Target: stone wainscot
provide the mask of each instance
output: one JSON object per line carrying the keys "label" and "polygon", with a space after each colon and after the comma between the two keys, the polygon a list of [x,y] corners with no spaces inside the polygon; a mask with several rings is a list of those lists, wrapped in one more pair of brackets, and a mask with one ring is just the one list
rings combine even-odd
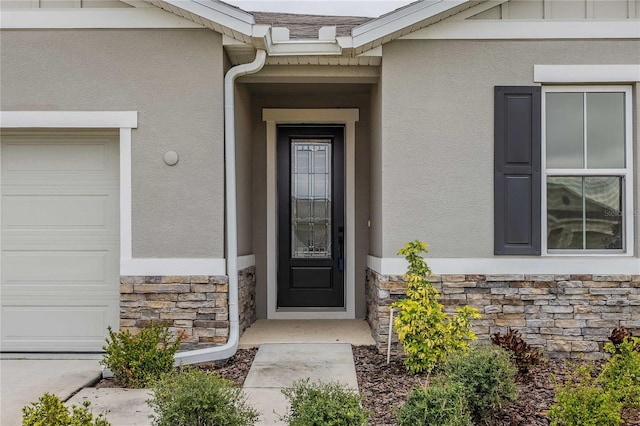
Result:
{"label": "stone wainscot", "polygon": [[[129,330],[134,333],[152,323],[170,327],[173,331],[183,330],[189,337],[183,341],[182,349],[221,345],[227,342],[229,334],[229,312],[228,308],[229,288],[227,276],[120,276],[120,330]],[[239,297],[240,329],[241,333],[254,322],[256,317],[255,294],[255,267],[250,267],[239,271]]]}
{"label": "stone wainscot", "polygon": [[[489,341],[491,335],[497,332],[504,333],[509,326],[520,332],[530,345],[544,348],[551,357],[571,357],[601,358],[603,345],[613,328],[620,326],[628,327],[636,335],[640,335],[640,275],[443,275],[429,277],[441,294],[441,303],[445,305],[446,311],[452,313],[458,306],[469,305],[478,309],[483,317],[473,322],[473,330],[481,341]],[[384,351],[388,340],[390,305],[405,295],[407,284],[403,277],[381,275],[371,269],[367,271],[366,287],[368,308],[367,319],[372,329],[373,336],[379,348]],[[391,340],[397,344],[395,332]]]}

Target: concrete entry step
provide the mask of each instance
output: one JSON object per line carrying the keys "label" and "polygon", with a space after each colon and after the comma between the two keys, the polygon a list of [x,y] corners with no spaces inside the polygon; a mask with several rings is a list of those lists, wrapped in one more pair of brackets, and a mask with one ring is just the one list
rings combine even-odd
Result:
{"label": "concrete entry step", "polygon": [[279,416],[287,413],[287,402],[280,389],[290,386],[294,381],[309,378],[312,382],[321,381],[325,383],[332,382],[340,382],[358,391],[358,385],[351,345],[343,343],[315,344],[264,344],[260,346],[244,384],[243,388],[248,398],[249,404],[262,412],[260,425],[279,425],[284,423],[278,421]]}
{"label": "concrete entry step", "polygon": [[358,346],[365,345],[375,345],[369,325],[364,319],[342,320],[271,320],[261,319],[252,324],[242,335],[239,342],[239,348],[246,348],[257,347],[263,344],[272,343],[346,343]]}

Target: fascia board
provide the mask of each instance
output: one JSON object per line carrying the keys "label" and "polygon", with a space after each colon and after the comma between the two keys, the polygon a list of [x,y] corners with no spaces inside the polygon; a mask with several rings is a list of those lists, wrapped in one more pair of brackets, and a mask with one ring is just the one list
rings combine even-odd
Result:
{"label": "fascia board", "polygon": [[[250,14],[216,1],[210,0],[161,0],[160,3],[165,3],[172,6],[200,17],[219,24],[222,26],[238,32],[247,36],[251,36],[252,32],[252,26],[255,22],[252,14]],[[156,5],[154,0],[145,0],[152,4]]]}
{"label": "fascia board", "polygon": [[359,47],[422,21],[441,13],[469,2],[469,0],[425,0],[412,4],[355,28],[352,30],[353,46]]}

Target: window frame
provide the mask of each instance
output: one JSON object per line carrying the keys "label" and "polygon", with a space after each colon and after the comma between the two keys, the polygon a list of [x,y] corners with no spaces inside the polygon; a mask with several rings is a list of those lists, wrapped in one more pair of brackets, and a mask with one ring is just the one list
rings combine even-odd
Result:
{"label": "window frame", "polygon": [[[579,85],[543,86],[541,100],[541,191],[541,256],[633,256],[635,243],[634,236],[633,162],[633,125],[632,86],[620,85]],[[547,169],[546,146],[546,93],[559,93],[620,92],[624,93],[625,111],[624,123],[625,147],[624,151],[625,159],[625,167],[612,169],[588,169],[585,163],[582,168],[562,169]],[[574,176],[578,177],[599,176],[618,176],[623,178],[622,193],[622,207],[623,217],[622,224],[623,246],[622,250],[580,249],[548,249],[547,220],[547,180],[548,176]]]}

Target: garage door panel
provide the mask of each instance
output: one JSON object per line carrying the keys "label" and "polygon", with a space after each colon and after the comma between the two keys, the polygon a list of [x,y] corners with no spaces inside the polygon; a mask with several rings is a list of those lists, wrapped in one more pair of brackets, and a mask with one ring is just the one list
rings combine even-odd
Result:
{"label": "garage door panel", "polygon": [[2,167],[8,175],[13,174],[26,174],[33,178],[70,172],[77,172],[87,176],[96,175],[103,179],[116,177],[118,172],[118,151],[111,138],[90,135],[84,136],[80,135],[50,136],[22,136],[19,141],[6,143],[3,150]]}
{"label": "garage door panel", "polygon": [[58,284],[82,286],[83,289],[87,287],[105,287],[109,280],[113,278],[109,276],[109,272],[112,268],[114,255],[107,250],[100,251],[4,251],[2,261],[3,280],[8,287],[17,285],[22,286],[35,285]]}
{"label": "garage door panel", "polygon": [[102,229],[106,228],[105,212],[107,204],[107,197],[96,195],[89,196],[85,195],[71,196],[60,195],[56,196],[36,195],[26,195],[24,196],[5,196],[3,200],[3,221],[7,222],[7,229],[16,228],[25,229],[59,227],[70,228],[97,228]]}
{"label": "garage door panel", "polygon": [[51,351],[100,351],[104,343],[106,329],[109,324],[113,324],[114,316],[118,315],[116,306],[107,304],[99,305],[85,300],[83,305],[40,305],[36,306],[4,305],[2,309],[2,329],[3,351],[24,350]]}
{"label": "garage door panel", "polygon": [[3,231],[14,232],[24,232],[25,237],[32,233],[45,236],[47,232],[62,233],[66,236],[86,234],[119,236],[119,218],[112,213],[117,210],[119,199],[119,192],[117,188],[104,189],[88,191],[72,190],[58,191],[29,188],[3,187],[2,204],[2,225]]}

